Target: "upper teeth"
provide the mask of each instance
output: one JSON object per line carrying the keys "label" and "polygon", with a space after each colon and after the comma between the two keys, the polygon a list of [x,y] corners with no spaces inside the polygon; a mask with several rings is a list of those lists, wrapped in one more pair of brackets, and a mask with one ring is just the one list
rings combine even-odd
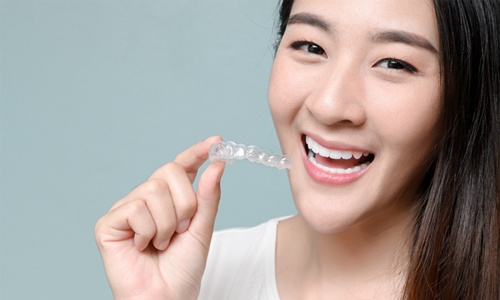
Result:
{"label": "upper teeth", "polygon": [[339,150],[329,149],[324,147],[320,145],[307,135],[306,140],[307,147],[315,153],[320,155],[324,157],[329,157],[333,159],[350,159],[353,157],[358,160],[361,156],[367,156],[370,154],[366,152],[361,152],[345,150]]}

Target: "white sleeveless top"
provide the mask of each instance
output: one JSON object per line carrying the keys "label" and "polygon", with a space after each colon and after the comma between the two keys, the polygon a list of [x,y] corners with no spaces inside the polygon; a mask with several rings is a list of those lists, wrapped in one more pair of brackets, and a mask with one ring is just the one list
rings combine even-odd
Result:
{"label": "white sleeveless top", "polygon": [[256,227],[244,229],[231,229],[215,232],[211,244],[206,269],[203,277],[199,299],[204,300],[245,300],[249,299],[268,300],[279,300],[279,297],[276,284],[275,267],[276,234],[278,222],[289,217],[273,219]]}

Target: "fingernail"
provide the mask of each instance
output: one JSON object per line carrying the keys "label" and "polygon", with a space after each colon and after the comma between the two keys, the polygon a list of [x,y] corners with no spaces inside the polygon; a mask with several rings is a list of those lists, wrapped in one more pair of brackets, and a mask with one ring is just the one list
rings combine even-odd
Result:
{"label": "fingernail", "polygon": [[182,233],[186,231],[188,229],[190,221],[191,220],[187,219],[182,221],[178,224],[176,232],[181,233]]}
{"label": "fingernail", "polygon": [[161,245],[160,243],[159,250],[165,250],[167,247],[170,241],[171,240],[168,240],[164,241]]}
{"label": "fingernail", "polygon": [[204,140],[206,141],[215,137],[221,137],[217,135],[213,135],[215,136],[211,136]]}

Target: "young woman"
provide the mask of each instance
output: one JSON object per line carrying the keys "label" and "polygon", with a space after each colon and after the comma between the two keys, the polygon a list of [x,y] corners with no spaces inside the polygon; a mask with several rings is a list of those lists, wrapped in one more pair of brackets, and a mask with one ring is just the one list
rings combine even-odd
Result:
{"label": "young woman", "polygon": [[212,163],[201,175],[196,194],[192,186],[198,168],[207,159],[209,146],[221,137],[212,137],[189,148],[170,163],[157,170],[149,179],[116,204],[96,224],[96,238],[115,299],[316,299],[500,299],[500,293],[500,116],[500,38],[500,5],[498,1],[362,0],[284,0],[280,8],[279,41],[270,81],[269,104],[283,152],[293,157],[294,165],[288,173],[298,215],[290,218],[273,220],[252,229],[223,231],[212,236],[224,163]]}

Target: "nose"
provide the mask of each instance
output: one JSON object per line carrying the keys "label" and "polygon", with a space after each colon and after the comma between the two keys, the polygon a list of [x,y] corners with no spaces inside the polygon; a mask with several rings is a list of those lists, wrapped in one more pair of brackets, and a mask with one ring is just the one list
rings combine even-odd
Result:
{"label": "nose", "polygon": [[365,96],[365,89],[362,76],[358,69],[348,64],[334,66],[325,66],[319,73],[323,76],[312,84],[311,92],[304,103],[312,115],[321,123],[328,126],[333,125],[359,126],[365,123],[367,117],[364,104]]}

